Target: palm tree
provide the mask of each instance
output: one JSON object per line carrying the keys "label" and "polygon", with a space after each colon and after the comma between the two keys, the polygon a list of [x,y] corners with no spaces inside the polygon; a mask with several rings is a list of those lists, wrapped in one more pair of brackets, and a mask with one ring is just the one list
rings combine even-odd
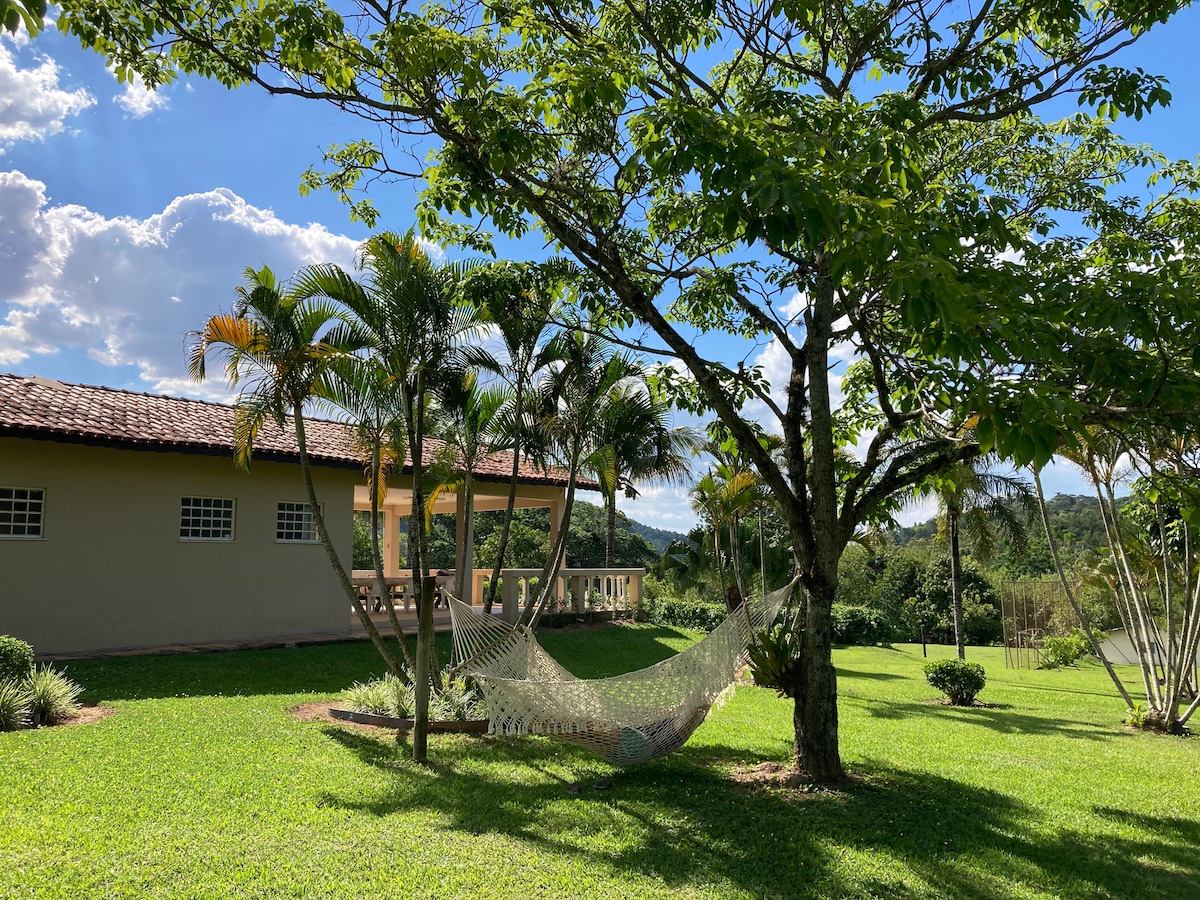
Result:
{"label": "palm tree", "polygon": [[477,268],[465,279],[464,291],[474,298],[484,320],[495,327],[502,346],[502,357],[479,349],[468,357],[471,364],[494,374],[509,385],[512,400],[501,420],[507,423],[513,455],[508,494],[494,566],[484,601],[484,611],[490,613],[495,601],[501,571],[505,562],[515,507],[521,455],[544,455],[542,447],[534,447],[531,442],[539,442],[540,435],[527,419],[528,401],[538,377],[556,359],[558,343],[546,340],[567,266],[562,260],[553,259],[540,265],[501,263]]}
{"label": "palm tree", "polygon": [[973,556],[985,563],[993,557],[1001,536],[1018,552],[1022,552],[1027,542],[1027,530],[1015,507],[1032,510],[1033,498],[1029,483],[1022,479],[990,471],[987,467],[995,462],[995,458],[984,457],[950,466],[931,478],[924,489],[936,496],[939,506],[938,535],[948,543],[950,551],[953,618],[958,659],[965,659],[965,637],[963,621],[961,578],[961,539],[964,535],[972,547]]}
{"label": "palm tree", "polygon": [[654,394],[644,379],[644,372],[637,379],[629,382],[622,402],[613,406],[614,415],[607,422],[609,430],[607,447],[597,454],[598,465],[595,470],[605,502],[606,512],[606,568],[615,567],[616,498],[619,491],[632,500],[639,495],[636,485],[644,482],[680,483],[690,476],[690,459],[700,444],[699,434],[692,427],[671,428],[669,422],[670,406]]}
{"label": "palm tree", "polygon": [[443,491],[452,490],[461,495],[463,512],[459,525],[464,531],[458,541],[460,549],[456,562],[455,594],[460,598],[470,597],[473,589],[474,545],[474,475],[484,457],[510,446],[510,439],[503,421],[504,411],[513,399],[503,386],[482,387],[475,371],[467,371],[443,382],[438,391],[444,421],[438,433],[446,444],[435,465],[437,476],[426,506],[427,515]]}
{"label": "palm tree", "polygon": [[616,352],[612,343],[598,334],[582,328],[574,328],[561,333],[556,340],[563,358],[543,381],[538,390],[536,415],[538,427],[546,437],[551,459],[567,471],[567,485],[561,523],[546,564],[540,576],[537,602],[528,603],[521,621],[535,628],[547,606],[560,569],[569,531],[577,478],[582,470],[599,468],[601,455],[608,446],[607,436],[611,434],[609,422],[619,420],[630,393],[629,387],[641,368],[628,355]]}
{"label": "palm tree", "polygon": [[226,378],[233,387],[244,384],[236,405],[234,433],[235,463],[248,470],[255,437],[268,418],[286,432],[289,412],[298,449],[303,480],[317,533],[341,586],[369,636],[391,671],[399,676],[403,672],[376,629],[331,541],[313,483],[305,431],[304,407],[313,397],[318,383],[336,356],[354,349],[339,332],[340,311],[330,303],[304,296],[289,284],[280,282],[269,268],[245,269],[246,284],[237,288],[233,312],[211,316],[201,330],[192,334],[188,371],[193,380],[204,381],[209,353],[217,349],[224,351]]}
{"label": "palm tree", "polygon": [[429,686],[441,686],[432,629],[432,597],[424,588],[428,567],[427,537],[424,525],[425,496],[423,450],[426,431],[427,394],[460,366],[460,343],[476,321],[473,308],[461,302],[459,286],[468,267],[462,264],[434,265],[411,230],[403,236],[385,232],[369,238],[359,250],[358,266],[364,277],[360,284],[336,266],[314,267],[304,289],[312,295],[323,295],[341,303],[348,312],[348,321],[338,336],[376,356],[398,393],[400,405],[398,420],[403,423],[407,455],[412,469],[412,499],[409,534],[409,560],[418,597],[418,647],[416,657],[416,725],[413,742],[414,760],[425,760]]}
{"label": "palm tree", "polygon": [[[402,467],[405,458],[402,425],[397,418],[400,407],[396,383],[390,378],[374,356],[346,354],[335,358],[316,386],[316,396],[321,401],[336,408],[348,416],[358,444],[366,459],[365,473],[370,500],[370,542],[375,581],[374,596],[388,598],[379,536],[380,526],[380,504],[386,496],[388,475]],[[384,599],[383,607],[410,670],[416,670],[415,662],[393,604]],[[398,677],[406,684],[411,683],[407,673],[402,671]]]}
{"label": "palm tree", "polygon": [[[710,523],[713,539],[722,596],[731,608],[739,604],[745,595],[740,549],[741,543],[741,520],[757,503],[757,479],[753,472],[740,466],[732,457],[729,461],[717,463],[698,480],[692,491],[692,508]],[[733,571],[737,597],[731,596],[726,584],[722,530],[727,528],[729,539],[729,566]]]}

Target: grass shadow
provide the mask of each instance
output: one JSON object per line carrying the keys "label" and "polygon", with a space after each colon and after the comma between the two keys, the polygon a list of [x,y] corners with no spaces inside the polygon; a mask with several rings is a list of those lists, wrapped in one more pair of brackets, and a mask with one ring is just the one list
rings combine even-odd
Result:
{"label": "grass shadow", "polygon": [[[704,746],[634,768],[615,770],[575,748],[544,740],[506,739],[439,745],[436,763],[424,768],[399,760],[407,748],[387,740],[330,731],[330,737],[384,776],[368,799],[327,794],[322,803],[386,818],[424,808],[448,830],[473,837],[502,834],[529,845],[530,852],[558,854],[615,877],[636,875],[688,890],[771,897],[932,896],[1008,899],[1015,885],[1068,898],[1200,895],[1200,826],[1192,822],[1099,810],[1115,822],[1135,825],[1153,838],[1087,834],[1041,822],[1037,812],[1011,796],[930,774],[868,764],[864,780],[837,789],[803,792],[738,782],[731,773],[760,761],[733,747]],[[894,860],[888,869],[853,864],[857,850]],[[611,790],[595,791],[592,778],[610,780]],[[581,787],[577,796],[567,792],[571,782]]]}
{"label": "grass shadow", "polygon": [[843,677],[864,679],[882,681],[901,681],[910,680],[907,676],[899,674],[882,672],[870,672],[861,670],[857,670],[839,666],[836,671],[839,679]]}
{"label": "grass shadow", "polygon": [[1092,722],[1033,715],[1017,712],[1008,704],[967,707],[947,705],[935,702],[926,703],[906,701],[872,699],[862,705],[868,717],[879,719],[910,719],[915,717],[945,721],[948,717],[960,723],[976,725],[1004,734],[1059,735],[1098,741],[1110,741],[1121,737],[1117,733],[1100,729]]}

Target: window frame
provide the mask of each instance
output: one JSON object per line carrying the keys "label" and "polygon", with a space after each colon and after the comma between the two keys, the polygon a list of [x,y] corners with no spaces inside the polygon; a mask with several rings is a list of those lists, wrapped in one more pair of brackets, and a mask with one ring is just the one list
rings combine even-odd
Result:
{"label": "window frame", "polygon": [[[300,544],[305,545],[320,544],[321,542],[311,504],[307,501],[277,500],[276,513],[275,544]],[[300,538],[281,537],[281,515],[303,513],[307,515],[312,537]],[[318,504],[318,508],[323,512],[323,504]],[[285,506],[290,508],[284,510]]]}
{"label": "window frame", "polygon": [[[207,497],[193,494],[180,496],[179,515],[179,525],[178,542],[183,543],[231,543],[236,541],[237,499],[229,497]],[[189,500],[196,501],[217,501],[229,503],[229,535],[218,537],[184,536],[185,501]],[[190,528],[201,529],[205,526],[186,526]],[[203,505],[199,509],[204,510]]]}
{"label": "window frame", "polygon": [[[0,498],[0,503],[6,499],[11,503],[23,502],[27,504],[34,502],[38,503],[37,518],[37,534],[30,534],[0,533],[0,540],[12,540],[19,541],[46,540],[46,524],[47,488],[27,485],[6,485],[0,485],[0,491],[11,491],[15,494],[10,498]],[[22,499],[15,496],[17,491],[34,492],[40,493],[40,497],[35,501],[28,496]],[[11,528],[16,527],[15,522],[10,521],[7,526]],[[16,516],[17,510],[10,510],[10,515]],[[24,513],[28,517],[31,511],[27,508]],[[29,523],[27,519],[23,526],[29,528]]]}

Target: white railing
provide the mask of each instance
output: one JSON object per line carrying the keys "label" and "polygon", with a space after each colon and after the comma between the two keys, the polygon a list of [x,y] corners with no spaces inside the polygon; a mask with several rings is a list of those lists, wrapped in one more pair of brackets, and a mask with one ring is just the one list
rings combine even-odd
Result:
{"label": "white railing", "polygon": [[[561,569],[555,581],[547,612],[584,615],[590,612],[603,612],[633,614],[640,606],[645,568],[585,568]],[[534,595],[536,583],[542,572],[540,568],[501,569],[501,593],[502,614],[505,621],[516,622],[521,612]],[[403,603],[404,612],[408,612],[413,594],[413,579],[410,570],[401,570],[400,575],[387,577],[385,581],[395,604]],[[487,582],[491,576],[491,569],[474,569],[469,600],[473,606],[482,606]],[[374,573],[369,570],[354,570],[352,579],[359,587],[364,600],[374,600]],[[454,581],[453,574],[437,575],[439,586],[453,591]]]}
{"label": "white railing", "polygon": [[[632,613],[640,607],[645,568],[584,568],[562,569],[555,579],[547,609],[549,613],[567,612],[582,615],[589,612]],[[537,580],[542,573],[542,569],[504,569],[501,574],[502,610],[504,619],[509,622],[516,622],[521,612],[534,596]]]}

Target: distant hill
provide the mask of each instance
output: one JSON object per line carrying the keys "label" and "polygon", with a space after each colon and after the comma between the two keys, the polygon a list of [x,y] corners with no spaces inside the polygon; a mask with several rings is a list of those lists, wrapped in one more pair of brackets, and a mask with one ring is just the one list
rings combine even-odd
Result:
{"label": "distant hill", "polygon": [[[1087,551],[1095,551],[1108,546],[1104,526],[1096,499],[1086,496],[1058,494],[1046,503],[1051,527],[1066,558],[1070,560]],[[1014,574],[1036,574],[1050,571],[1050,559],[1040,520],[1035,514],[1028,523],[1029,547],[1021,557],[1007,557],[1001,540],[1000,562]],[[900,547],[916,542],[932,540],[936,535],[937,525],[935,518],[913,526],[896,529],[888,534],[895,546]],[[1118,505],[1126,502],[1127,498],[1118,498]]]}
{"label": "distant hill", "polygon": [[640,536],[656,549],[657,553],[661,556],[665,549],[671,542],[686,539],[686,534],[649,526],[629,518],[626,528],[634,533]]}

